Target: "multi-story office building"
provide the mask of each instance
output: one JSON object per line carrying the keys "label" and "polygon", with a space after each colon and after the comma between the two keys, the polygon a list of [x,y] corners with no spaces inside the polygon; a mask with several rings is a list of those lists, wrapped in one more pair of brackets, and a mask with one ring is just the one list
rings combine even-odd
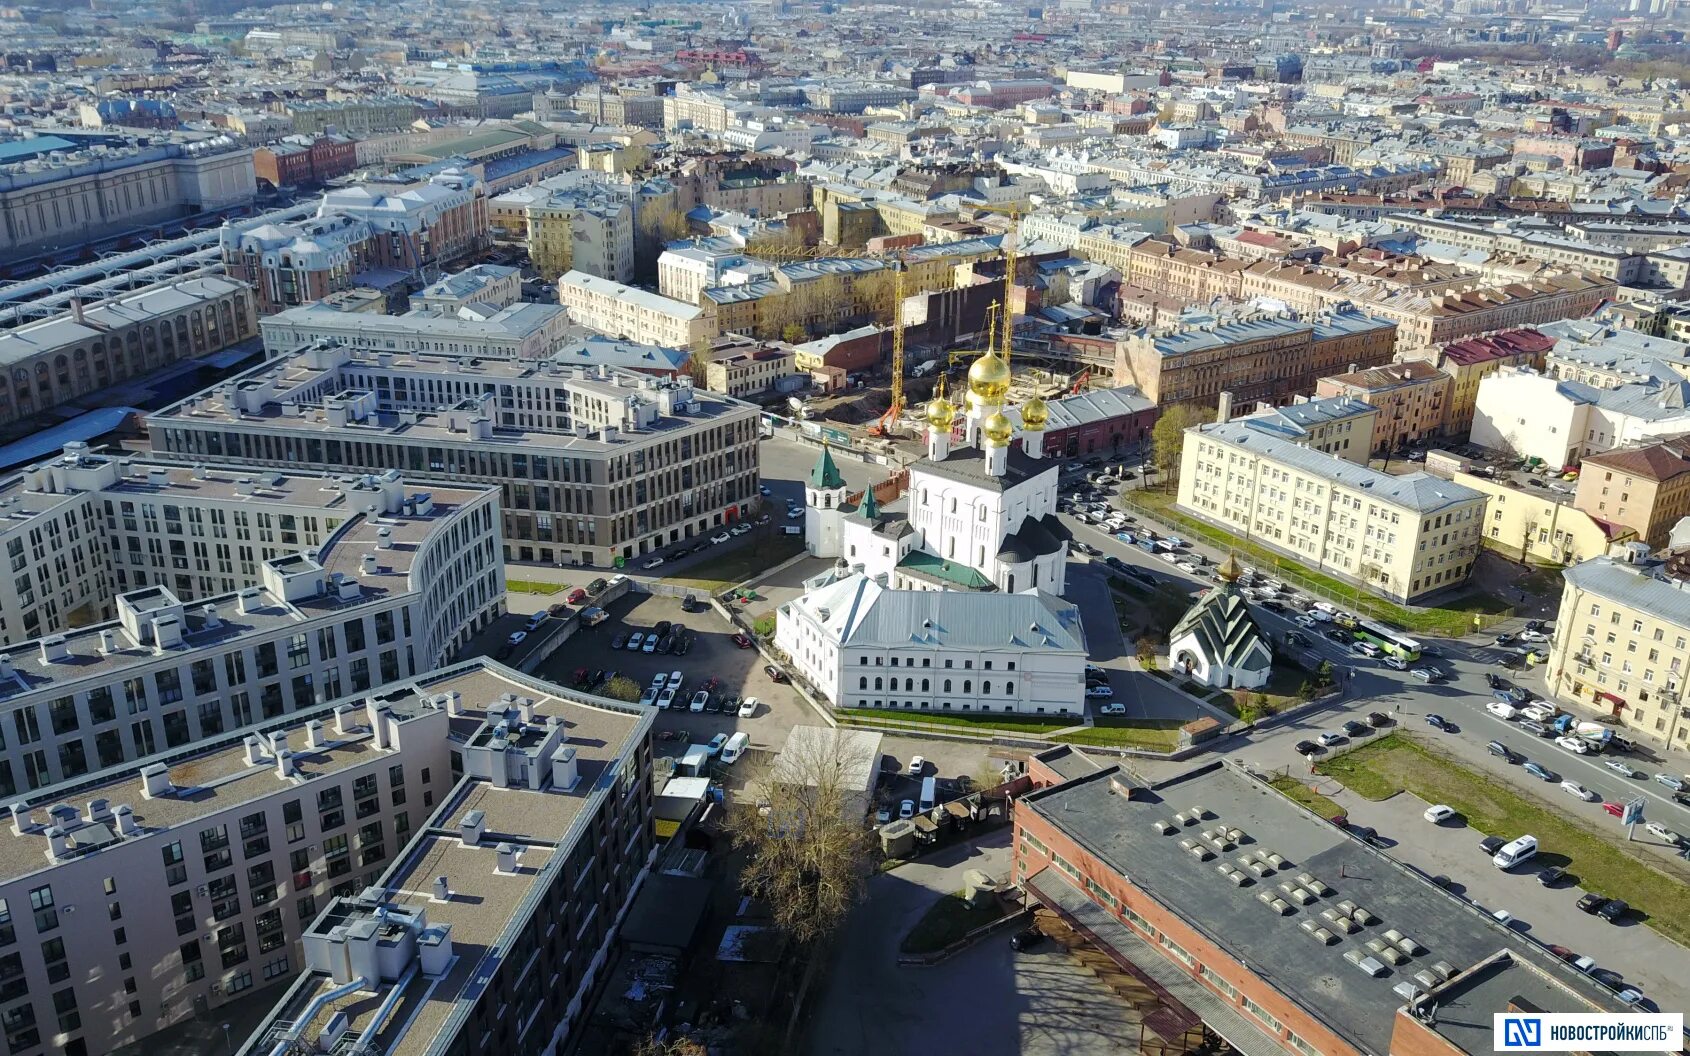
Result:
{"label": "multi-story office building", "polygon": [[1358,1056],[1386,1053],[1420,1056],[1487,1056],[1494,1052],[1493,1013],[1516,1011],[1610,1014],[1625,1009],[1616,994],[1473,903],[1435,886],[1427,877],[1223,763],[1209,763],[1146,786],[1114,765],[1060,747],[1034,756],[1027,770],[1035,788],[1017,799],[1014,875],[1025,891],[1124,971],[1152,984],[1155,1006],[1144,1013],[1176,1031],[1202,1027],[1252,1056]]}
{"label": "multi-story office building", "polygon": [[[333,909],[377,884],[396,863],[426,863],[432,874],[416,881],[429,892],[442,862],[424,852],[437,828],[467,816],[466,798],[499,842],[527,834],[518,868],[450,871],[444,907],[474,907],[476,884],[544,876],[542,838],[584,847],[583,839],[614,829],[613,854],[556,856],[576,867],[571,883],[589,869],[599,882],[585,887],[607,910],[590,923],[594,903],[577,907],[596,942],[564,962],[586,987],[598,963],[593,955],[643,872],[650,850],[649,718],[631,706],[589,697],[563,697],[555,687],[479,660],[389,683],[378,693],[332,699],[300,713],[211,735],[189,748],[128,762],[70,786],[45,787],[12,807],[11,856],[0,863],[0,904],[17,908],[0,947],[0,998],[11,1048],[19,1054],[107,1052],[264,988],[312,983],[323,937],[346,920]],[[469,933],[479,919],[450,917],[458,950],[492,947],[495,934]],[[454,831],[453,844],[471,848],[475,841]],[[484,852],[493,860],[499,849],[490,837]],[[372,928],[372,942],[393,936]],[[496,911],[516,912],[518,898]]]}
{"label": "multi-story office building", "polygon": [[260,326],[267,354],[276,356],[316,342],[331,342],[380,350],[528,360],[543,359],[563,349],[570,336],[570,320],[562,306],[521,301],[500,308],[475,303],[448,311],[425,306],[398,316],[342,310],[331,302],[319,302],[281,311],[262,320]]}
{"label": "multi-story office building", "polygon": [[306,99],[277,105],[277,112],[287,116],[298,133],[321,134],[331,126],[343,133],[365,133],[405,128],[416,120],[423,109],[415,99],[402,96],[387,97],[363,97],[330,101]]}
{"label": "multi-story office building", "polygon": [[504,535],[508,559],[568,565],[609,565],[735,521],[748,512],[758,484],[758,408],[678,381],[601,367],[382,352],[318,345],[281,358],[149,417],[155,450],[183,458],[360,472],[387,465],[430,477],[501,485],[505,490]]}
{"label": "multi-story office building", "polygon": [[631,341],[694,350],[719,334],[712,304],[706,299],[702,307],[578,271],[569,271],[559,277],[557,284],[560,302],[575,322],[608,335]]}
{"label": "multi-story office building", "polygon": [[1284,403],[1315,390],[1319,378],[1343,370],[1388,364],[1393,354],[1397,328],[1391,323],[1351,309],[1337,309],[1301,318],[1292,313],[1249,314],[1232,319],[1192,318],[1160,333],[1136,331],[1117,345],[1115,383],[1135,386],[1160,405],[1185,402],[1213,404],[1221,392],[1232,392],[1239,404]]}
{"label": "multi-story office building", "polygon": [[1442,432],[1451,378],[1443,372],[1425,361],[1407,361],[1321,378],[1315,389],[1316,396],[1344,396],[1367,404],[1378,410],[1370,451],[1389,453],[1425,440]]}
{"label": "multi-story office building", "polygon": [[[436,666],[503,610],[503,568],[498,543],[497,491],[483,487],[436,487],[411,493],[398,473],[337,478],[139,464],[73,451],[8,483],[6,500],[11,519],[27,516],[33,527],[8,528],[3,544],[12,566],[5,600],[10,650],[0,656],[0,709],[17,735],[0,748],[0,796],[34,789],[302,709]],[[49,615],[76,612],[89,618],[70,630],[47,624]],[[31,626],[31,613],[47,634],[29,639],[11,628]],[[38,601],[50,594],[59,607]]]}
{"label": "multi-story office building", "polygon": [[481,661],[430,676],[393,695],[443,705],[450,720],[453,785],[426,819],[381,875],[329,901],[300,937],[301,974],[238,1051],[245,1056],[356,1042],[385,1053],[460,1052],[470,1056],[568,1051],[579,1038],[590,996],[610,960],[612,938],[645,877],[654,853],[650,709],[570,693]]}
{"label": "multi-story office building", "polygon": [[1555,694],[1619,719],[1625,727],[1664,747],[1690,751],[1690,707],[1683,698],[1690,648],[1690,582],[1682,561],[1664,566],[1634,560],[1638,555],[1629,552],[1626,559],[1601,556],[1566,569],[1560,609],[1546,667],[1549,687]]}
{"label": "multi-story office building", "polygon": [[1486,497],[1472,489],[1421,473],[1394,477],[1287,440],[1247,418],[1229,422],[1224,398],[1217,422],[1187,429],[1179,479],[1178,508],[1315,568],[1361,584],[1385,597],[1408,601],[1464,582],[1480,547]]}
{"label": "multi-story office building", "polygon": [[178,281],[141,292],[126,294],[87,307],[75,299],[67,313],[0,333],[0,425],[8,425],[187,358],[210,354],[251,338],[256,333],[256,312],[252,289],[243,283],[212,276]]}

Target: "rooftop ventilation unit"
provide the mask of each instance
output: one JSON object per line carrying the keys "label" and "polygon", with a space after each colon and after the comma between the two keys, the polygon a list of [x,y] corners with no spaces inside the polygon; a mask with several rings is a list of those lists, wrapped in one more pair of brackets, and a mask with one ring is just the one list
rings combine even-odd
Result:
{"label": "rooftop ventilation unit", "polygon": [[1346,916],[1338,912],[1331,906],[1321,912],[1320,916],[1329,922],[1336,929],[1346,934],[1352,933],[1359,930],[1359,926]]}
{"label": "rooftop ventilation unit", "polygon": [[1318,895],[1327,896],[1333,893],[1332,889],[1322,881],[1317,878],[1311,873],[1304,871],[1295,877],[1296,882],[1312,891]]}
{"label": "rooftop ventilation unit", "polygon": [[1362,948],[1352,948],[1343,955],[1345,959],[1370,976],[1377,977],[1387,974],[1388,970],[1385,965],[1375,958],[1369,955]]}
{"label": "rooftop ventilation unit", "polygon": [[1252,878],[1243,872],[1226,863],[1219,863],[1216,868],[1219,873],[1236,886],[1241,887],[1245,886],[1252,882]]}
{"label": "rooftop ventilation unit", "polygon": [[1152,827],[1153,831],[1160,835],[1167,835],[1177,831],[1177,827],[1170,821],[1163,819],[1158,819],[1152,822]]}
{"label": "rooftop ventilation unit", "polygon": [[1287,881],[1278,885],[1280,890],[1291,900],[1301,905],[1307,905],[1316,900],[1315,896],[1305,889],[1291,882]]}
{"label": "rooftop ventilation unit", "polygon": [[1257,895],[1257,899],[1267,906],[1279,915],[1288,915],[1293,911],[1291,906],[1282,899],[1276,896],[1273,891],[1264,889]]}
{"label": "rooftop ventilation unit", "polygon": [[1393,966],[1402,964],[1409,958],[1405,954],[1378,937],[1365,943],[1366,948],[1382,961]]}
{"label": "rooftop ventilation unit", "polygon": [[1330,945],[1337,941],[1337,937],[1329,930],[1321,926],[1312,919],[1304,919],[1298,926],[1324,945]]}
{"label": "rooftop ventilation unit", "polygon": [[1188,838],[1181,841],[1181,847],[1203,862],[1214,856],[1211,851],[1195,840]]}

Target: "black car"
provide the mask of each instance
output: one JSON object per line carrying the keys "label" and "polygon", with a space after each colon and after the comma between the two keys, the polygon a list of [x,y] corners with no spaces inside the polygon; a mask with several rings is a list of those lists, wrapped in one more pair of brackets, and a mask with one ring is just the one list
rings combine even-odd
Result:
{"label": "black car", "polygon": [[1487,856],[1494,856],[1499,849],[1505,845],[1506,841],[1499,837],[1486,837],[1479,845],[1479,849]]}
{"label": "black car", "polygon": [[1564,868],[1557,866],[1551,866],[1538,873],[1537,878],[1540,885],[1547,888],[1556,886],[1564,881],[1566,877],[1566,872]]}
{"label": "black car", "polygon": [[1520,729],[1539,737],[1548,737],[1554,735],[1554,731],[1545,725],[1534,720],[1523,720],[1518,723]]}
{"label": "black car", "polygon": [[1611,923],[1617,923],[1629,913],[1630,906],[1622,899],[1611,899],[1595,911],[1596,915]]}
{"label": "black car", "polygon": [[1525,630],[1529,631],[1538,632],[1544,631],[1545,627],[1544,621],[1537,619],[1529,619],[1525,625]]}
{"label": "black car", "polygon": [[1375,711],[1367,714],[1367,722],[1374,727],[1383,727],[1390,724],[1391,720],[1390,717],[1383,713]]}
{"label": "black car", "polygon": [[1580,898],[1576,904],[1578,910],[1587,914],[1595,914],[1602,910],[1608,903],[1608,899],[1596,893],[1587,893]]}
{"label": "black car", "polygon": [[1306,647],[1311,644],[1310,640],[1308,636],[1299,631],[1292,631],[1287,634],[1286,639],[1287,643],[1294,645]]}
{"label": "black car", "polygon": [[1115,555],[1111,555],[1105,559],[1105,564],[1110,568],[1119,571],[1126,572],[1130,566],[1122,559]]}
{"label": "black car", "polygon": [[1286,607],[1279,601],[1272,599],[1261,602],[1261,606],[1266,610],[1277,613],[1283,613]]}
{"label": "black car", "polygon": [[1518,764],[1524,760],[1524,756],[1499,741],[1490,741],[1487,746],[1487,750],[1491,755],[1502,758],[1509,764]]}
{"label": "black car", "polygon": [[654,627],[652,632],[660,639],[670,631],[673,625],[670,621],[664,620],[657,623]]}
{"label": "black car", "polygon": [[1442,874],[1438,874],[1430,877],[1430,881],[1437,886],[1449,890],[1453,888],[1454,882],[1446,875]]}
{"label": "black car", "polygon": [[687,654],[690,650],[693,639],[691,635],[677,635],[673,649],[674,655],[683,656]]}
{"label": "black car", "polygon": [[1373,730],[1366,724],[1356,720],[1349,720],[1344,723],[1342,727],[1345,733],[1352,737],[1357,737],[1369,735]]}
{"label": "black car", "polygon": [[1491,672],[1487,672],[1485,677],[1489,688],[1495,690],[1508,688],[1510,684],[1507,680],[1496,674]]}
{"label": "black car", "polygon": [[1422,657],[1439,658],[1444,655],[1442,651],[1439,647],[1431,645],[1422,645],[1420,650]]}
{"label": "black car", "polygon": [[1325,637],[1335,643],[1341,644],[1345,644],[1351,641],[1351,636],[1347,631],[1337,628],[1333,628],[1325,631]]}
{"label": "black car", "polygon": [[1514,635],[1510,633],[1503,633],[1495,636],[1494,640],[1494,644],[1498,646],[1508,646],[1513,644],[1516,640]]}
{"label": "black car", "polygon": [[1321,751],[1320,746],[1313,742],[1308,740],[1301,740],[1295,744],[1294,749],[1299,755],[1307,756]]}
{"label": "black car", "polygon": [[1031,926],[1014,934],[1011,939],[1012,949],[1018,952],[1026,950],[1040,942],[1044,937],[1042,931],[1036,926]]}

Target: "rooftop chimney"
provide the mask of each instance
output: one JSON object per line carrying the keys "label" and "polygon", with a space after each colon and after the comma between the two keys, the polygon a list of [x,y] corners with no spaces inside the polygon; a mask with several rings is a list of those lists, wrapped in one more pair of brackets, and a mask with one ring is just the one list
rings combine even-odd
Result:
{"label": "rooftop chimney", "polygon": [[260,608],[261,589],[256,587],[249,587],[241,590],[238,595],[238,611],[243,614],[251,614]]}
{"label": "rooftop chimney", "polygon": [[485,812],[477,809],[466,813],[460,822],[460,836],[462,845],[466,847],[478,846],[485,829]]}
{"label": "rooftop chimney", "polygon": [[1217,404],[1217,411],[1215,420],[1217,424],[1224,424],[1231,420],[1233,397],[1231,391],[1224,391],[1219,394]]}
{"label": "rooftop chimney", "polygon": [[362,574],[367,576],[376,574],[378,570],[378,565],[376,555],[367,553],[362,555],[361,562],[361,570]]}
{"label": "rooftop chimney", "polygon": [[277,773],[278,778],[287,778],[295,775],[297,771],[295,766],[293,753],[285,749],[276,753]]}
{"label": "rooftop chimney", "polygon": [[135,819],[132,806],[125,804],[120,804],[115,808],[114,817],[117,831],[120,836],[126,837],[138,834],[141,830]]}
{"label": "rooftop chimney", "polygon": [[449,886],[448,878],[444,875],[438,875],[433,882],[433,888],[432,901],[441,902],[449,901],[452,893]]}
{"label": "rooftop chimney", "polygon": [[513,843],[503,842],[497,845],[497,863],[495,869],[497,873],[509,875],[515,873],[517,868],[518,849]]}
{"label": "rooftop chimney", "polygon": [[99,633],[100,644],[99,648],[102,655],[109,655],[118,650],[116,635],[112,630],[101,630]]}
{"label": "rooftop chimney", "polygon": [[318,720],[309,720],[306,725],[306,735],[308,748],[322,748],[326,742],[323,723]]}
{"label": "rooftop chimney", "polygon": [[162,763],[155,763],[143,768],[140,773],[143,783],[143,796],[147,799],[159,798],[170,794],[173,789],[168,767]]}
{"label": "rooftop chimney", "polygon": [[248,766],[258,765],[264,761],[263,743],[258,735],[248,735],[243,742],[245,749],[245,759]]}
{"label": "rooftop chimney", "polygon": [[70,653],[65,636],[61,635],[52,635],[42,639],[40,643],[40,655],[43,663],[50,663],[67,661],[70,657]]}

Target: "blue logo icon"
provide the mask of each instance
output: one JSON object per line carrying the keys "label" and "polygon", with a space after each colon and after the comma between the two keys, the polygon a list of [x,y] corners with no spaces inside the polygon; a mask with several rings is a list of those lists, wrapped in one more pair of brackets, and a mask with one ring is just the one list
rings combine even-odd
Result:
{"label": "blue logo icon", "polygon": [[1541,1020],[1535,1017],[1508,1017],[1503,1020],[1503,1048],[1536,1048],[1542,1044]]}

